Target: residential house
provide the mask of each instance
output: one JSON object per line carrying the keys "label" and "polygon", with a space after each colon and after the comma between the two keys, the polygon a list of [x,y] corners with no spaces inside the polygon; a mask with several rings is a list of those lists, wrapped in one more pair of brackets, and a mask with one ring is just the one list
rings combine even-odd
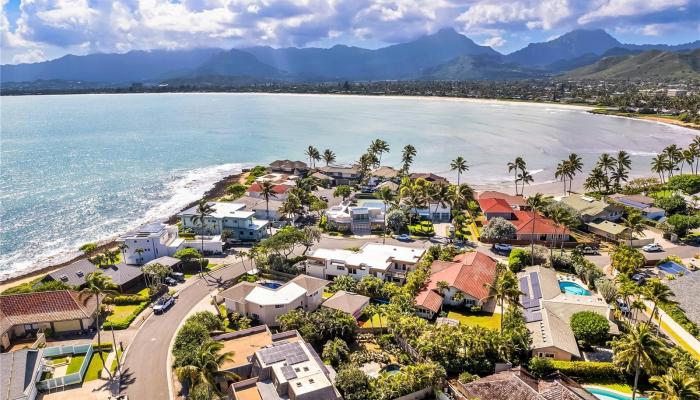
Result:
{"label": "residential house", "polygon": [[[272,185],[272,189],[274,196],[270,196],[270,199],[280,200],[281,201],[286,200],[290,191],[295,185],[277,184]],[[247,194],[248,196],[256,198],[261,199],[263,198],[262,191],[262,184],[258,182],[254,182],[248,189]]]}
{"label": "residential house", "polygon": [[429,220],[434,223],[448,222],[451,221],[451,207],[449,203],[440,204],[438,203],[429,202],[426,208],[420,208],[413,210],[419,217],[424,219]]}
{"label": "residential house", "polygon": [[307,173],[309,169],[307,164],[301,161],[281,160],[277,160],[270,163],[269,167],[272,172],[278,172],[291,174],[298,175],[303,175]]}
{"label": "residential house", "polygon": [[168,256],[164,256],[153,260],[145,264],[144,266],[148,266],[154,264],[159,264],[170,268],[173,270],[177,270],[181,265],[181,260],[173,257]]}
{"label": "residential house", "polygon": [[250,357],[250,371],[251,378],[230,384],[229,389],[229,399],[238,400],[258,399],[263,400],[278,400],[285,399],[308,400],[337,400],[342,398],[334,385],[336,373],[330,366],[324,364],[314,349],[294,332],[286,332],[281,334],[290,339],[276,341],[257,351]]}
{"label": "residential house", "polygon": [[353,316],[355,319],[359,319],[362,315],[363,309],[369,305],[369,297],[350,292],[339,290],[321,304],[322,307],[341,311]]}
{"label": "residential house", "polygon": [[185,248],[195,248],[201,251],[203,245],[205,253],[210,253],[214,254],[222,252],[222,243],[220,235],[205,237],[203,243],[199,237],[192,239],[186,239],[179,236],[178,227],[174,225],[167,225],[163,223],[153,223],[144,225],[133,231],[127,233],[121,236],[117,240],[118,243],[126,245],[126,249],[122,250],[123,262],[130,265],[140,265],[160,257],[173,255],[179,250]]}
{"label": "residential house", "polygon": [[528,209],[526,199],[521,195],[510,195],[502,192],[494,191],[484,191],[477,194],[477,200],[496,199],[505,200],[509,204],[512,209],[517,210],[524,210]]}
{"label": "residential house", "polygon": [[650,197],[642,195],[630,195],[616,194],[609,197],[614,201],[626,207],[630,207],[639,211],[643,217],[653,220],[659,220],[665,217],[665,212],[664,210],[654,206],[655,200]]}
{"label": "residential house", "polygon": [[434,183],[449,183],[447,179],[445,178],[432,173],[411,173],[409,176],[411,180],[423,179],[429,182]]}
{"label": "residential house", "polygon": [[[490,293],[489,285],[493,284],[497,275],[497,261],[485,254],[478,251],[459,254],[451,261],[434,260],[430,267],[430,276],[426,285],[415,298],[417,315],[431,320],[440,310],[444,304],[455,306],[481,306]],[[446,282],[448,287],[444,292],[438,286],[438,282]],[[458,292],[462,294],[463,299],[454,299]]]}
{"label": "residential house", "polygon": [[299,176],[291,174],[275,172],[273,172],[257,177],[254,181],[261,184],[265,182],[269,182],[276,185],[283,185],[292,187],[296,186]]}
{"label": "residential house", "polygon": [[42,356],[43,349],[23,349],[15,351],[0,354],[0,400],[34,400],[38,394],[36,383],[41,379],[41,375],[44,369],[44,360]]}
{"label": "residential house", "polygon": [[51,272],[43,279],[46,281],[59,281],[71,287],[80,288],[86,283],[86,279],[89,274],[98,271],[109,277],[112,281],[121,291],[138,285],[142,283],[143,277],[142,269],[138,266],[119,263],[121,264],[99,267],[86,259],[80,259],[66,266]]}
{"label": "residential house", "polygon": [[79,299],[78,292],[65,290],[6,295],[0,295],[0,348],[5,349],[10,347],[14,338],[33,337],[40,330],[49,329],[56,334],[76,332],[87,329],[93,324],[95,313],[97,309],[97,301],[94,296],[84,299]]}
{"label": "residential house", "polygon": [[624,208],[616,204],[611,204],[588,196],[577,194],[573,194],[568,196],[562,197],[559,201],[568,206],[578,213],[581,219],[585,224],[596,220],[602,220],[614,222],[619,220],[622,216]]}
{"label": "residential house", "polygon": [[236,203],[240,203],[245,205],[244,209],[250,211],[254,212],[254,218],[272,221],[278,221],[283,218],[279,211],[283,204],[283,201],[273,198],[269,199],[269,202],[266,202],[265,199],[247,196],[244,196],[234,200]]}
{"label": "residential house", "polygon": [[482,210],[487,217],[487,221],[495,217],[500,217],[505,219],[512,223],[516,229],[516,233],[513,239],[520,241],[530,241],[533,236],[535,241],[568,241],[571,233],[567,227],[560,225],[538,213],[534,213],[526,211],[514,210],[508,213],[506,207],[506,203],[502,200],[495,200],[479,199],[479,203]]}
{"label": "residential house", "polygon": [[325,213],[329,229],[345,232],[350,232],[356,235],[368,235],[374,230],[383,230],[385,221],[385,212],[383,207],[361,206],[351,206],[347,204],[343,204],[330,207]]}
{"label": "residential house", "polygon": [[400,175],[400,171],[388,166],[380,166],[372,171],[367,184],[371,187],[375,187],[381,183],[386,182],[398,181]]}
{"label": "residential house", "polygon": [[315,311],[320,305],[322,300],[323,288],[330,283],[329,281],[305,275],[300,275],[284,284],[280,284],[272,282],[260,283],[241,282],[222,292],[217,296],[222,298],[229,312],[234,312],[251,317],[268,326],[278,326],[277,317],[298,308],[308,311]]}
{"label": "residential house", "polygon": [[607,220],[601,220],[592,221],[586,224],[587,230],[590,232],[612,241],[629,240],[629,229],[623,225]]}
{"label": "residential house", "polygon": [[244,211],[245,204],[239,203],[217,202],[207,202],[215,210],[212,214],[204,217],[204,222],[203,226],[194,220],[199,216],[196,205],[177,214],[182,223],[182,227],[193,231],[198,234],[211,235],[220,235],[225,231],[230,232],[230,238],[234,240],[247,241],[257,241],[266,237],[268,228],[269,221],[255,218],[256,213],[253,211]]}
{"label": "residential house", "polygon": [[393,192],[397,192],[399,189],[399,184],[396,183],[392,181],[384,181],[386,182],[379,183],[376,188],[377,190],[381,190],[382,188],[386,187]]}
{"label": "residential house", "polygon": [[612,309],[598,293],[589,292],[578,295],[563,291],[560,285],[560,280],[555,270],[538,266],[531,266],[518,273],[519,289],[524,294],[520,296],[520,302],[523,308],[527,328],[530,330],[532,339],[532,352],[533,356],[550,358],[567,361],[580,357],[578,345],[570,325],[571,316],[576,312],[585,311],[595,312],[605,317],[609,322],[611,334],[619,334],[618,325],[612,321],[613,315]]}
{"label": "residential house", "polygon": [[296,331],[289,331],[273,334],[270,330],[267,325],[259,325],[250,328],[222,334],[212,338],[223,345],[221,353],[232,353],[232,358],[224,361],[220,368],[223,371],[233,372],[243,379],[247,379],[251,378],[252,370],[251,360],[256,351],[269,347],[272,343],[287,343],[302,340]]}
{"label": "residential house", "polygon": [[553,373],[541,379],[537,379],[522,367],[517,367],[487,376],[468,383],[457,383],[461,395],[471,398],[483,400],[554,400],[597,400],[598,398],[589,392],[583,387],[560,372]]}
{"label": "residential house", "polygon": [[415,269],[415,265],[419,262],[426,249],[376,243],[366,243],[357,251],[338,249],[330,249],[318,248],[306,258],[306,274],[325,279],[331,280],[338,276],[349,275],[358,280],[365,276],[370,275],[377,277],[385,281],[390,281],[400,284],[405,283],[407,273]]}
{"label": "residential house", "polygon": [[512,219],[512,215],[514,210],[510,204],[504,199],[496,198],[489,198],[481,199],[481,198],[477,200],[479,206],[487,220],[497,217],[503,218],[508,220]]}
{"label": "residential house", "polygon": [[325,166],[318,168],[319,172],[333,179],[332,184],[333,186],[344,185],[353,185],[359,182],[361,177],[359,169],[357,167],[331,166]]}
{"label": "residential house", "polygon": [[314,173],[310,175],[310,177],[316,179],[320,186],[325,187],[329,187],[332,183],[333,182],[333,178],[323,173],[319,172],[314,172]]}

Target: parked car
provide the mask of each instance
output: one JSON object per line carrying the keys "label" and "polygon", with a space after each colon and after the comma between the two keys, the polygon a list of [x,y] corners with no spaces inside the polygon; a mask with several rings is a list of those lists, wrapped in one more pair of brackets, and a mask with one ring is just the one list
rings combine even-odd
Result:
{"label": "parked car", "polygon": [[595,255],[599,254],[598,249],[593,247],[587,246],[581,250],[584,255]]}
{"label": "parked car", "polygon": [[617,299],[616,302],[621,312],[626,315],[630,313],[630,309],[623,299]]}
{"label": "parked car", "polygon": [[180,272],[173,272],[171,273],[170,274],[170,278],[171,277],[178,282],[184,282],[185,280],[184,274]]}
{"label": "parked car", "polygon": [[164,279],[164,283],[169,286],[175,286],[179,283],[173,278],[171,277],[167,277]]}
{"label": "parked car", "polygon": [[512,246],[509,244],[498,243],[494,245],[494,247],[495,251],[500,252],[508,253],[512,251]]}
{"label": "parked car", "polygon": [[401,241],[410,241],[411,239],[410,235],[406,234],[396,235],[395,239]]}
{"label": "parked car", "polygon": [[631,279],[640,285],[644,285],[647,279],[647,277],[646,275],[641,273],[636,273],[638,274],[634,274]]}
{"label": "parked car", "polygon": [[153,307],[153,310],[155,314],[159,314],[164,312],[168,309],[173,305],[175,301],[173,297],[168,295],[165,295],[157,300]]}
{"label": "parked car", "polygon": [[663,251],[663,247],[661,245],[654,243],[650,244],[649,244],[642,247],[642,250],[646,252],[658,252]]}

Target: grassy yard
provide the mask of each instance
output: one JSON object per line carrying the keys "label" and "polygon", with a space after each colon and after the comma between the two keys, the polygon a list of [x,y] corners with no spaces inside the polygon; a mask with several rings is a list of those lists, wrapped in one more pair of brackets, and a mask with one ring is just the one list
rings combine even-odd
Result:
{"label": "grassy yard", "polygon": [[378,328],[387,326],[387,321],[386,317],[382,317],[378,314],[374,314],[371,319],[371,320],[365,316],[364,316],[359,320],[360,326],[367,328],[367,327],[371,328],[372,327]]}
{"label": "grassy yard", "polygon": [[81,354],[79,355],[74,355],[71,359],[70,363],[67,367],[66,374],[71,374],[79,371],[84,359],[85,359],[85,354]]}
{"label": "grassy yard", "polygon": [[327,292],[327,291],[322,294],[323,299],[327,299],[333,296],[335,294],[331,292]]}
{"label": "grassy yard", "polygon": [[462,324],[470,326],[480,326],[486,328],[497,330],[500,329],[500,314],[480,313],[475,313],[459,310],[449,310],[447,317],[449,318],[457,320]]}
{"label": "grassy yard", "polygon": [[105,320],[114,323],[119,323],[125,320],[130,317],[132,313],[141,306],[138,304],[131,305],[111,305],[111,309],[112,311],[110,315]]}
{"label": "grassy yard", "polygon": [[66,356],[62,357],[51,358],[48,362],[49,365],[57,365],[65,363],[68,361],[68,357]]}
{"label": "grassy yard", "polygon": [[[84,382],[90,381],[98,379],[100,371],[103,369],[104,365],[98,353],[95,352],[86,371],[84,378]],[[110,367],[110,371],[113,372],[116,370],[117,363],[115,358],[112,363]],[[104,359],[107,360],[109,352],[105,351],[106,352],[102,352]]]}

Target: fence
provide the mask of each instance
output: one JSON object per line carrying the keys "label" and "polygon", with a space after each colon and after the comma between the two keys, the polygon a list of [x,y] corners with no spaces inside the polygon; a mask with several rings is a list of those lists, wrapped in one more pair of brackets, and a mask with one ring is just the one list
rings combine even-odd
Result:
{"label": "fence", "polygon": [[78,372],[59,377],[49,379],[37,382],[36,386],[38,390],[50,390],[82,382],[93,355],[94,351],[93,346],[91,344],[72,346],[74,345],[53,347],[44,349],[42,357],[53,357],[71,354],[72,355],[85,353],[85,357]]}

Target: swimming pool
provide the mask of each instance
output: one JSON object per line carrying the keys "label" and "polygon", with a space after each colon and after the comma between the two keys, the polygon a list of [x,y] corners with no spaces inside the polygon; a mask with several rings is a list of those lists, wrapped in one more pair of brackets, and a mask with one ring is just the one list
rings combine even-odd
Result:
{"label": "swimming pool", "polygon": [[384,372],[391,375],[395,374],[399,372],[401,367],[397,364],[390,364],[381,369],[381,372]]}
{"label": "swimming pool", "polygon": [[574,282],[566,281],[559,281],[559,285],[562,292],[575,295],[586,296],[590,296],[591,292],[580,285]]}
{"label": "swimming pool", "polygon": [[677,275],[680,273],[686,274],[690,272],[683,266],[673,261],[668,261],[657,266],[658,269],[669,274]]}
{"label": "swimming pool", "polygon": [[367,199],[359,199],[357,202],[358,206],[363,207],[369,207],[378,208],[382,210],[386,209],[383,203],[383,202],[377,200]]}
{"label": "swimming pool", "polygon": [[[602,400],[631,400],[632,396],[608,390],[598,387],[586,387],[586,390],[591,393],[599,399]],[[645,397],[641,397],[637,396],[636,399],[641,400],[649,400]]]}
{"label": "swimming pool", "polygon": [[282,286],[282,284],[275,282],[263,282],[259,284],[261,285],[272,289],[276,289]]}

